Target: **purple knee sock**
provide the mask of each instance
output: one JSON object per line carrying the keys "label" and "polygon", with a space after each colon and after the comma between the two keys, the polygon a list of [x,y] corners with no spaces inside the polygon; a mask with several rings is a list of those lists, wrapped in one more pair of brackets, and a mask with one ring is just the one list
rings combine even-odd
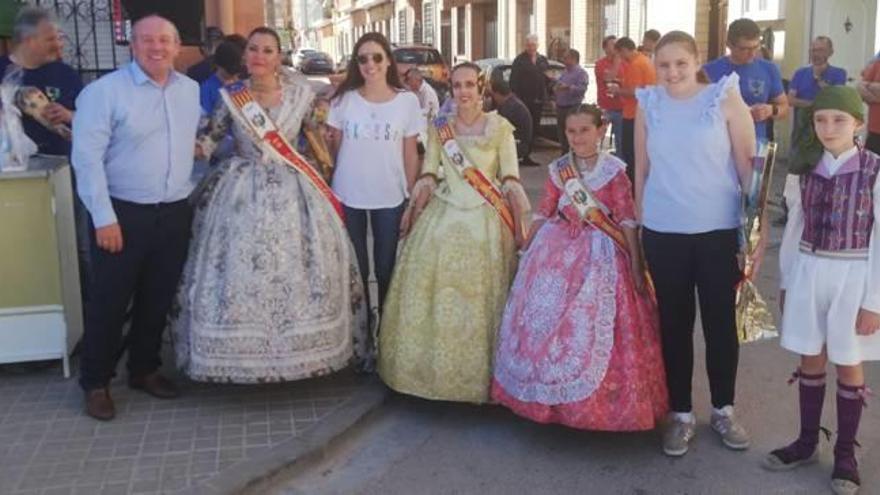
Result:
{"label": "purple knee sock", "polygon": [[850,386],[838,382],[837,406],[838,418],[838,435],[834,450],[834,468],[832,478],[848,480],[860,486],[858,467],[855,455],[856,436],[864,402],[864,396],[865,386]]}
{"label": "purple knee sock", "polygon": [[799,437],[791,444],[783,448],[770,452],[784,463],[788,464],[806,459],[813,455],[819,441],[820,423],[826,387],[825,382],[825,373],[812,375],[800,372],[794,376],[799,380],[799,395],[801,427]]}

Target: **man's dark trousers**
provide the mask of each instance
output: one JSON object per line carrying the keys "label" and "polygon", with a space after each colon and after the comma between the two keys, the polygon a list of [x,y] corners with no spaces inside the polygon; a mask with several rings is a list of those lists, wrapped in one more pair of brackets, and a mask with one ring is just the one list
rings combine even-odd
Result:
{"label": "man's dark trousers", "polygon": [[635,131],[635,120],[624,118],[623,122],[622,150],[622,157],[627,165],[626,172],[632,183],[635,184],[634,178],[635,164],[634,129]]}
{"label": "man's dark trousers", "polygon": [[880,133],[869,133],[866,140],[865,147],[869,150],[877,154],[880,154]]}
{"label": "man's dark trousers", "polygon": [[93,237],[92,249],[93,277],[82,350],[80,384],[86,391],[107,386],[114,374],[118,353],[122,344],[122,330],[128,305],[132,301],[131,326],[126,340],[129,354],[127,365],[129,376],[142,376],[156,371],[160,365],[161,338],[187,255],[192,215],[191,207],[186,200],[152,205],[144,205],[113,199],[112,204],[124,237],[122,252],[112,254],[98,247]]}
{"label": "man's dark trousers", "polygon": [[[526,103],[532,118],[532,127],[533,131],[532,136],[532,143],[536,142],[540,133],[540,124],[543,107],[543,102],[539,100],[540,101],[533,101]],[[532,151],[534,147],[533,146],[529,149]]]}

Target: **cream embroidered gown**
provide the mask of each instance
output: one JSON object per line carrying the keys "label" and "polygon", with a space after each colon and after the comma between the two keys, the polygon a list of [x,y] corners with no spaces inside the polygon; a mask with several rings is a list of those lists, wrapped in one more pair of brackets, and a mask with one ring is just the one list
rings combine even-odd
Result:
{"label": "cream embroidered gown", "polygon": [[[516,265],[515,245],[513,235],[483,198],[466,183],[441,154],[435,130],[431,129],[423,171],[436,174],[442,162],[446,170],[445,176],[405,241],[395,268],[384,308],[379,336],[379,374],[388,386],[400,392],[431,399],[480,403],[488,401],[491,381],[491,365],[495,342],[495,337]],[[457,137],[462,149],[485,174],[498,185],[505,176],[518,177],[518,166],[512,125],[495,112],[487,114],[487,122],[482,135]]]}
{"label": "cream embroidered gown", "polygon": [[[249,130],[220,102],[199,142],[207,154],[231,130],[236,146],[235,152],[206,177],[196,201],[192,242],[171,321],[178,365],[193,380],[222,382],[247,383],[293,380],[325,374],[346,367],[356,355],[361,364],[369,357],[363,289],[350,239],[332,207],[306,177],[263,150]],[[290,142],[295,145],[303,120],[312,117],[314,95],[305,78],[285,72],[283,79],[282,102],[267,112]]]}

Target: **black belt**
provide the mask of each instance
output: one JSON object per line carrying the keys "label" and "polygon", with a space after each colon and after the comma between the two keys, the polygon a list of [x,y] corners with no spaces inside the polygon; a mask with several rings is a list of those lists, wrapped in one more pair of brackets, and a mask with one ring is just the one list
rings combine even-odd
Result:
{"label": "black belt", "polygon": [[188,199],[183,199],[171,202],[147,203],[137,203],[116,198],[111,198],[111,200],[114,205],[122,206],[127,208],[145,210],[159,211],[176,209],[188,205]]}

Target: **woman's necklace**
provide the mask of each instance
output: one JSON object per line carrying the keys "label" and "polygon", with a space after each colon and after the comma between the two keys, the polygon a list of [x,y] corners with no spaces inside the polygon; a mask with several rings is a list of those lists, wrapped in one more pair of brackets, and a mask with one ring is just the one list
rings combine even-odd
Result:
{"label": "woman's necklace", "polygon": [[585,156],[582,156],[575,154],[575,158],[578,163],[582,168],[588,172],[592,172],[595,168],[598,161],[597,158],[600,153],[596,152]]}
{"label": "woman's necklace", "polygon": [[464,116],[460,114],[457,116],[456,125],[462,134],[471,134],[480,129],[483,123],[482,118],[484,113],[478,110],[470,121],[466,120]]}
{"label": "woman's necklace", "polygon": [[268,94],[278,91],[281,87],[280,79],[278,75],[275,76],[271,83],[265,81],[261,81],[251,80],[251,88],[253,92]]}
{"label": "woman's necklace", "polygon": [[280,82],[280,78],[276,75],[274,79],[274,83],[258,82],[251,79],[251,90],[255,99],[259,105],[266,109],[267,109],[277,104],[277,100],[276,96],[282,87]]}

